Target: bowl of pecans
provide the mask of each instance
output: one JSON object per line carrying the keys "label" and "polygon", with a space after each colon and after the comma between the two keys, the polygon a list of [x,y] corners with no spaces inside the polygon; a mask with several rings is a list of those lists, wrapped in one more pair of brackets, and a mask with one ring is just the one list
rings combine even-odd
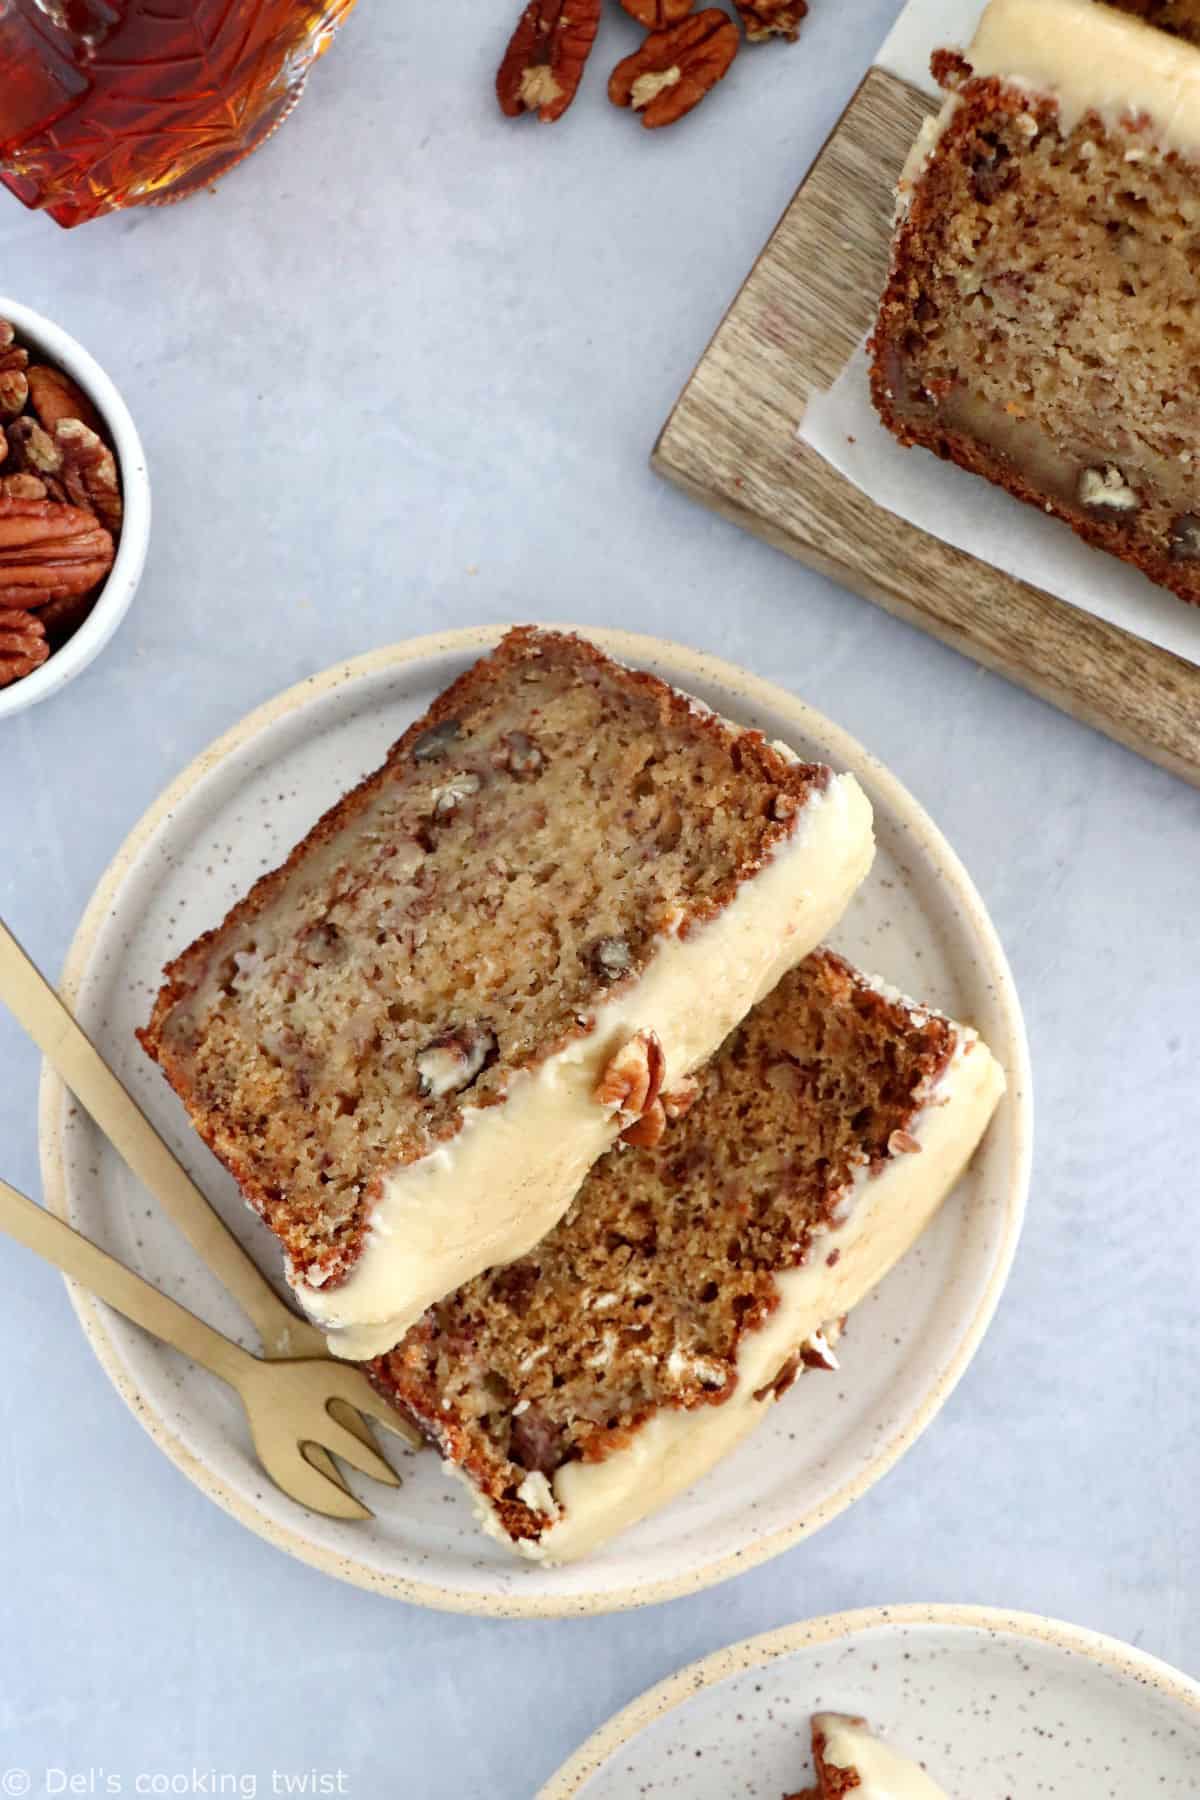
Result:
{"label": "bowl of pecans", "polygon": [[116,387],[93,358],[61,328],[17,301],[0,300],[0,720],[51,695],[85,669],[109,641],[129,607],[142,574],[149,537],[150,495],[144,453],[135,425]]}

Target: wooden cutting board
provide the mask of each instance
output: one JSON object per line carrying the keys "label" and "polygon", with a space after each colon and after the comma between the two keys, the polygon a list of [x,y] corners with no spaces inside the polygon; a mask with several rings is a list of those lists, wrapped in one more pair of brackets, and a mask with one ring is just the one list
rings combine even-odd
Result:
{"label": "wooden cutting board", "polygon": [[886,272],[895,182],[921,122],[937,102],[877,68],[868,74],[768,243],[683,392],[654,448],[653,466],[692,496],[803,561],[1200,787],[1200,668],[932,538],[877,506],[795,435],[811,390],[829,387],[870,325]]}

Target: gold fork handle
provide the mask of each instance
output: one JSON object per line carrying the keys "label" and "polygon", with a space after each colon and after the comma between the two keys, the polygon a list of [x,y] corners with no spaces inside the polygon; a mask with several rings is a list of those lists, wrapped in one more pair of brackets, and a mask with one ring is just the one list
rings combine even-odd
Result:
{"label": "gold fork handle", "polygon": [[235,1387],[248,1364],[254,1361],[249,1354],[35,1202],[0,1179],[0,1229],[77,1281],[132,1321]]}
{"label": "gold fork handle", "polygon": [[258,1331],[267,1357],[327,1355],[325,1340],[316,1327],[296,1316],[277,1294],[205,1198],[55,993],[0,919],[0,997],[133,1172],[151,1192],[217,1278],[235,1298]]}

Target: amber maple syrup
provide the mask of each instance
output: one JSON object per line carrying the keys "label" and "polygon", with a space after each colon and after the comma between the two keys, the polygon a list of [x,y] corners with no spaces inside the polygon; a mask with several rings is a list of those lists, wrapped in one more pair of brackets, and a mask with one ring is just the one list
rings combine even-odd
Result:
{"label": "amber maple syrup", "polygon": [[0,0],[0,178],[27,205],[44,209],[66,227],[117,207],[166,201],[218,178],[268,136],[294,104],[311,64],[325,49],[355,0]]}

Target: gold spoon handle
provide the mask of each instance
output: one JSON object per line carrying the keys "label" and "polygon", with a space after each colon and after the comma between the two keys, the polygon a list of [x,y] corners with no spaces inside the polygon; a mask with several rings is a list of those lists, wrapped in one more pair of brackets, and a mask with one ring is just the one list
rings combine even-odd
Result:
{"label": "gold spoon handle", "polygon": [[324,1338],[317,1328],[296,1316],[282,1301],[137,1106],[53,990],[0,919],[0,997],[140,1181],[151,1192],[217,1278],[235,1298],[258,1331],[267,1357],[328,1354]]}
{"label": "gold spoon handle", "polygon": [[8,1235],[78,1281],[126,1317],[235,1387],[246,1363],[252,1360],[247,1353],[48,1211],[0,1179],[0,1226]]}

